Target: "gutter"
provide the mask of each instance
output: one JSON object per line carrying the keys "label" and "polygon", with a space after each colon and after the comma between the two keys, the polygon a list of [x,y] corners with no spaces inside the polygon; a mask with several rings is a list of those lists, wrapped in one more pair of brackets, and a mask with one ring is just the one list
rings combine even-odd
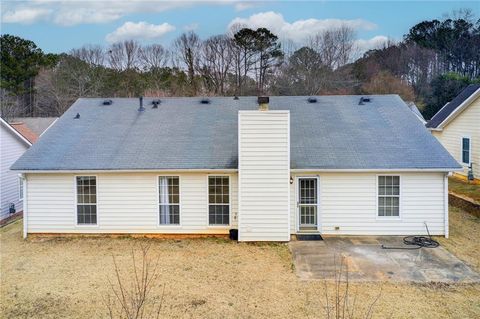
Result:
{"label": "gutter", "polygon": [[[237,169],[140,169],[136,170],[128,169],[124,170],[120,169],[102,170],[89,169],[71,170],[32,170],[12,169],[13,171],[17,171],[24,174],[29,173],[86,173],[90,172],[99,173],[174,173],[183,172],[202,173],[219,172],[234,173],[240,171]],[[464,168],[459,167],[455,168],[403,168],[365,169],[322,169],[316,168],[294,169],[290,169],[290,172],[294,173],[315,172],[343,172],[347,173],[364,172],[447,172],[462,171]]]}

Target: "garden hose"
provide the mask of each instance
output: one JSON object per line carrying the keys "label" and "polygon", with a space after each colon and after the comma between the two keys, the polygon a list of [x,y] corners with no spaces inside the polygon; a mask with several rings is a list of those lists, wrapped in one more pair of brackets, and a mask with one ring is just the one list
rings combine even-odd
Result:
{"label": "garden hose", "polygon": [[422,236],[407,236],[403,238],[403,241],[406,246],[411,246],[409,247],[397,247],[381,245],[382,249],[408,249],[412,250],[415,249],[419,249],[423,247],[426,248],[435,248],[439,246],[440,245],[437,240],[432,239],[427,225],[425,221],[425,226],[427,231],[428,237]]}

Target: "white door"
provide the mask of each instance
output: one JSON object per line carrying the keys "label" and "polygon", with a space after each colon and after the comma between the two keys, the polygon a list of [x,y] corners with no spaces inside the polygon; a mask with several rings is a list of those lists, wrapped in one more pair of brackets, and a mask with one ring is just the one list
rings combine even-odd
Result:
{"label": "white door", "polygon": [[318,179],[315,177],[302,177],[298,179],[298,197],[297,201],[299,230],[317,230],[318,224]]}

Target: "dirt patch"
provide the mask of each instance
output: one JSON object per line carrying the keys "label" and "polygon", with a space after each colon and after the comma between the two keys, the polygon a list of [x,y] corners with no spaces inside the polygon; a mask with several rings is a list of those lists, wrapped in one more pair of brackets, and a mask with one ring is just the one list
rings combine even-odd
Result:
{"label": "dirt patch", "polygon": [[[23,241],[21,231],[21,221],[1,228],[1,266],[0,317],[11,318],[108,318],[101,297],[110,291],[106,280],[114,278],[112,254],[123,269],[129,270],[131,249],[141,242],[149,241],[153,255],[160,258],[160,283],[154,289],[157,294],[165,287],[164,305],[161,314],[163,318],[320,318],[324,315],[323,300],[325,289],[323,281],[311,282],[300,282],[294,273],[290,253],[286,244],[241,244],[221,239],[174,240],[118,238],[71,238],[64,240]],[[362,283],[351,285],[351,292],[357,294],[358,307],[361,312],[381,291],[381,298],[375,308],[374,318],[472,318],[480,316],[480,285],[421,286],[410,284],[392,284]],[[459,237],[465,235],[456,223],[464,221],[454,216],[459,213],[455,210],[452,215],[452,242],[463,241]],[[453,252],[473,263],[478,256],[459,250],[453,245]],[[331,296],[333,286],[326,284]]]}
{"label": "dirt patch", "polygon": [[464,210],[477,217],[480,217],[480,204],[479,204],[472,202],[470,198],[457,194],[450,192],[449,195],[449,203],[450,205]]}

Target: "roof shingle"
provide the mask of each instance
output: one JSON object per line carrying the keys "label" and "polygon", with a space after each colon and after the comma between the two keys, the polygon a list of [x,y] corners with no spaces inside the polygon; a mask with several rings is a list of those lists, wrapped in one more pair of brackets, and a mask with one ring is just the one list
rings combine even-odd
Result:
{"label": "roof shingle", "polygon": [[[138,99],[119,98],[113,100],[113,105],[102,105],[103,99],[79,99],[64,114],[11,168],[17,170],[113,170],[208,169],[236,169],[238,164],[237,123],[239,110],[257,110],[257,97],[240,97],[237,101],[230,97],[213,97],[208,104],[200,104],[200,98],[164,98],[157,109],[151,109],[152,99],[144,98],[145,112],[138,112]],[[428,131],[397,95],[373,95],[370,102],[359,105],[360,96],[317,96],[317,103],[308,103],[307,97],[270,97],[270,110],[290,110],[291,126],[291,167],[301,169],[456,169],[461,167]],[[81,119],[73,119],[78,112]]]}

